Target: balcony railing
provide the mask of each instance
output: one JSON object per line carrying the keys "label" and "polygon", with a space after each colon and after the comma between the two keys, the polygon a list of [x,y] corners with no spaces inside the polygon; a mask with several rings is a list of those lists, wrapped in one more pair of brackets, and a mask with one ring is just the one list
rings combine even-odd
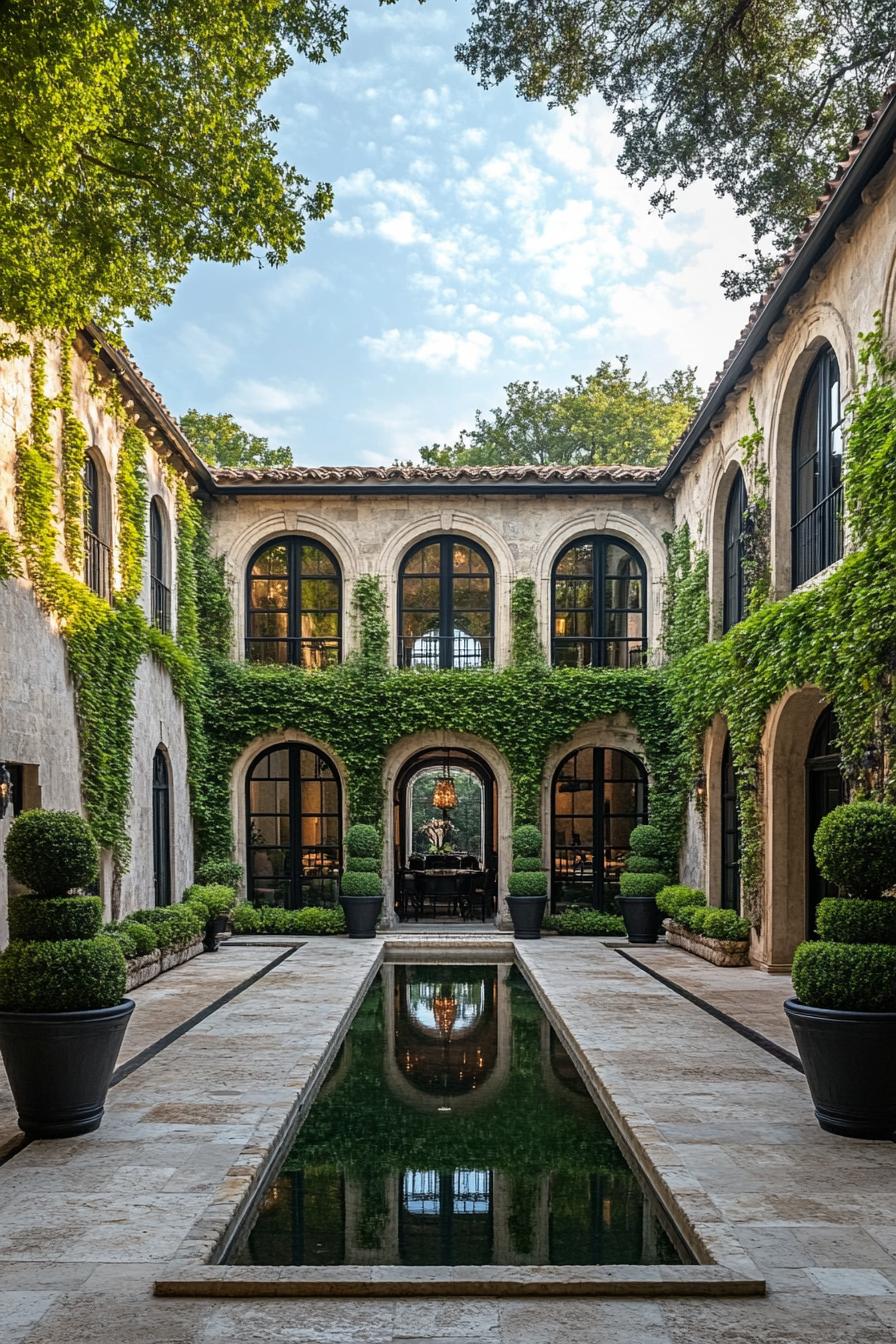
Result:
{"label": "balcony railing", "polygon": [[248,637],[245,642],[245,661],[256,663],[272,663],[297,665],[309,669],[324,669],[340,663],[341,641],[335,637]]}
{"label": "balcony railing", "polygon": [[643,666],[646,658],[646,642],[642,639],[610,637],[555,637],[552,642],[552,661],[555,666],[578,668],[586,667],[631,668]]}
{"label": "balcony railing", "polygon": [[842,485],[829,494],[792,528],[792,587],[797,587],[841,558],[843,553],[843,489]]}
{"label": "balcony railing", "polygon": [[491,666],[494,655],[494,637],[476,637],[457,631],[446,636],[434,633],[417,636],[400,636],[399,641],[399,666],[403,668],[426,669],[452,668],[456,670],[468,670]]}
{"label": "balcony railing", "polygon": [[100,597],[108,601],[111,596],[111,548],[92,532],[85,529],[84,540],[84,580],[88,587]]}
{"label": "balcony railing", "polygon": [[151,623],[164,633],[171,633],[171,594],[169,588],[159,579],[153,576],[150,581],[151,613]]}

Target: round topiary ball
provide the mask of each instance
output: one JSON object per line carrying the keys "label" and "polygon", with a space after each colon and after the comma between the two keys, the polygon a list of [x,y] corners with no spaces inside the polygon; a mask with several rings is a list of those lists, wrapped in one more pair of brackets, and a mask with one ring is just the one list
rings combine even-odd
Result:
{"label": "round topiary ball", "polygon": [[542,851],[543,839],[542,834],[538,827],[528,824],[523,824],[514,828],[511,838],[512,842],[512,852],[515,857],[540,857]]}
{"label": "round topiary ball", "polygon": [[380,842],[379,833],[376,827],[368,824],[357,823],[349,827],[345,839],[345,846],[348,854],[354,857],[376,857],[380,851]]}
{"label": "round topiary ball", "polygon": [[126,964],[122,948],[113,936],[101,935],[91,939],[60,942],[13,942],[0,956],[0,1010],[17,1012],[68,1012],[110,1007],[122,1001],[126,979]]}
{"label": "round topiary ball", "polygon": [[896,886],[896,808],[888,804],[866,801],[856,801],[836,807],[822,819],[814,837],[813,848],[821,875],[853,896],[869,899],[879,897],[883,891]]}
{"label": "round topiary ball", "polygon": [[347,898],[378,898],[382,896],[382,879],[378,874],[361,872],[345,872],[341,880],[341,895]]}
{"label": "round topiary ball", "polygon": [[50,810],[30,810],[19,815],[11,826],[5,847],[5,855],[8,869],[16,880],[40,897],[52,898],[66,895],[69,891],[90,886],[97,880],[99,859],[98,848],[88,823],[76,813]]}
{"label": "round topiary ball", "polygon": [[664,847],[662,834],[656,826],[647,824],[635,826],[629,837],[629,847],[633,854],[640,856],[658,857],[662,855]]}

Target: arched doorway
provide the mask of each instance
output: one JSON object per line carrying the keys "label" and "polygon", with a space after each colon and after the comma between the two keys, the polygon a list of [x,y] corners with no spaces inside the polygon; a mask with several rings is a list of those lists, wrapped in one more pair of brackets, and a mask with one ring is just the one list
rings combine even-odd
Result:
{"label": "arched doorway", "polygon": [[246,834],[248,899],[254,904],[292,909],[310,905],[331,906],[337,902],[341,864],[341,788],[335,766],[321,750],[300,742],[275,744],[258,754],[246,776]]}
{"label": "arched doorway", "polygon": [[812,734],[806,758],[806,806],[807,826],[806,899],[807,937],[814,937],[817,906],[824,897],[837,895],[837,888],[822,877],[815,859],[813,844],[815,833],[823,817],[844,801],[846,797],[845,783],[840,768],[839,731],[833,706],[828,706],[820,715]]}
{"label": "arched doorway", "polygon": [[170,779],[168,763],[164,750],[161,746],[154,753],[152,781],[152,834],[154,901],[156,906],[169,906],[172,900]]}
{"label": "arched doorway", "polygon": [[629,837],[635,826],[647,821],[647,775],[640,761],[628,752],[612,748],[586,746],[568,754],[559,765],[552,784],[552,912],[576,905],[588,905],[602,911],[614,912],[621,870],[629,851]]}
{"label": "arched doorway", "polygon": [[394,802],[395,866],[396,881],[395,906],[400,918],[485,919],[493,915],[497,885],[496,822],[496,792],[494,776],[486,761],[466,748],[435,747],[418,752],[404,765],[396,780]]}
{"label": "arched doorway", "polygon": [[740,912],[740,857],[741,843],[736,776],[733,764],[730,737],[726,737],[721,762],[720,818],[721,822],[721,875],[720,894],[722,907]]}

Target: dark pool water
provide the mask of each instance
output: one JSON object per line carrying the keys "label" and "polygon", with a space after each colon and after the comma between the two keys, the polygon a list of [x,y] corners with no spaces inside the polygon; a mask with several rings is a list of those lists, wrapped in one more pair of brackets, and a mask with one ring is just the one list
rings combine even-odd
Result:
{"label": "dark pool water", "polygon": [[329,1074],[280,1171],[269,1186],[231,1261],[259,1265],[668,1264],[682,1261],[593,1103],[576,1069],[518,970],[506,965],[385,966],[362,1003]]}

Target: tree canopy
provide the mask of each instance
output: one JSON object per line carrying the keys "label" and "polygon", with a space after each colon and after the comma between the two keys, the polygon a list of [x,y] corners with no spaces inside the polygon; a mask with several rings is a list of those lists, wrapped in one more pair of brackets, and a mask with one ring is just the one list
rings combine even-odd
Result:
{"label": "tree canopy", "polygon": [[651,185],[653,205],[661,209],[671,208],[677,190],[704,176],[751,221],[757,251],[740,270],[725,272],[724,285],[730,296],[751,293],[765,281],[778,256],[790,245],[833,166],[842,156],[852,135],[896,75],[896,9],[891,0],[867,0],[858,8],[849,0],[719,0],[703,4],[688,0],[473,0],[472,27],[456,55],[487,87],[511,78],[520,96],[573,109],[588,93],[599,93],[613,113],[613,129],[623,142],[618,166],[637,186]]}
{"label": "tree canopy", "polygon": [[180,419],[181,428],[201,457],[209,464],[228,467],[285,467],[293,464],[292,450],[289,446],[270,447],[267,438],[251,434],[239,425],[230,413],[201,413],[191,407]]}
{"label": "tree canopy", "polygon": [[159,303],[170,302],[174,286],[195,258],[236,264],[254,258],[276,266],[303,248],[306,222],[324,216],[332,198],[328,184],[314,184],[276,156],[277,121],[260,108],[266,89],[300,56],[317,63],[339,50],[345,36],[346,10],[332,0],[215,0],[214,4],[155,0],[7,0],[0,37],[0,316],[24,329],[71,327],[92,318],[115,330],[130,312],[145,319]]}
{"label": "tree canopy", "polygon": [[462,431],[454,444],[431,444],[419,450],[423,463],[435,466],[545,464],[566,465],[658,465],[664,462],[698,406],[701,396],[693,368],[678,370],[653,387],[644,375],[635,378],[626,355],[614,361],[603,361],[591,375],[575,376],[565,388],[547,389],[535,381],[510,382],[505,388],[505,404],[486,413],[477,410],[473,428]]}

